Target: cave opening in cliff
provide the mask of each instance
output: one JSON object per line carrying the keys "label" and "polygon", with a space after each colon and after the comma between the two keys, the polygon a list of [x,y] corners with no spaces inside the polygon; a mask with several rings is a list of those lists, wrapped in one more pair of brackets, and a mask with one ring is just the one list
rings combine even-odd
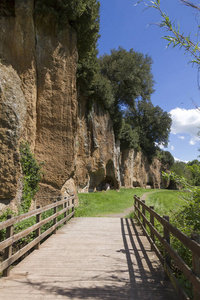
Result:
{"label": "cave opening in cliff", "polygon": [[132,185],[134,188],[139,187],[141,187],[141,184],[138,182],[140,181],[134,180],[132,184]]}
{"label": "cave opening in cliff", "polygon": [[4,0],[0,1],[0,17],[14,17],[15,15],[15,0]]}
{"label": "cave opening in cliff", "polygon": [[97,190],[101,191],[102,190],[117,189],[119,188],[119,184],[115,177],[115,169],[114,164],[112,160],[109,160],[107,164],[106,165],[106,175],[105,177],[100,183],[97,187]]}
{"label": "cave opening in cliff", "polygon": [[98,185],[97,190],[99,191],[113,189],[118,189],[119,187],[119,185],[118,185],[116,180],[114,178],[107,176],[106,176],[104,180]]}

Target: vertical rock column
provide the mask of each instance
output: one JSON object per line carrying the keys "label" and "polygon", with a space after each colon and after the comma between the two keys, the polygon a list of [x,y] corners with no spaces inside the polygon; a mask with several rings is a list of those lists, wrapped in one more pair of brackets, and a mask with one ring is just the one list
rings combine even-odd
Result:
{"label": "vertical rock column", "polygon": [[33,151],[36,135],[36,79],[35,56],[35,40],[33,16],[34,14],[34,1],[16,0],[8,1],[2,0],[0,4],[0,95],[0,184],[0,198],[1,202],[6,204],[15,197],[18,189],[18,181],[20,174],[19,151],[19,144],[22,139],[28,140]]}
{"label": "vertical rock column", "polygon": [[76,81],[77,58],[76,41],[76,34],[70,26],[67,26],[61,30],[53,17],[47,16],[42,18],[38,17],[35,19],[36,35],[37,86],[37,133],[35,151],[36,159],[41,162],[43,161],[44,165],[43,169],[44,173],[43,183],[60,190],[66,180],[73,176],[75,161],[75,139],[77,127],[77,104]]}

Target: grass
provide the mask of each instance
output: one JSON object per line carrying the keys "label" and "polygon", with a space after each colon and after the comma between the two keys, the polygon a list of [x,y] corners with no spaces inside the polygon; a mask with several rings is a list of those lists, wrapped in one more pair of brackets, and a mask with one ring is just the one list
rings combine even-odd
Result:
{"label": "grass", "polygon": [[187,193],[183,191],[167,190],[158,190],[146,196],[146,204],[149,206],[154,206],[154,210],[159,214],[162,216],[165,215],[172,215],[174,211],[176,211],[180,209],[185,203],[185,202],[184,198],[187,197]]}
{"label": "grass", "polygon": [[[121,188],[120,191],[112,190],[99,192],[89,193],[81,193],[78,195],[79,199],[79,206],[75,210],[75,217],[97,217],[104,216],[108,214],[112,214],[121,213],[126,209],[133,206],[134,201],[132,196],[136,195],[140,198],[144,193],[148,193],[146,196],[146,204],[149,206],[154,206],[154,210],[162,216],[165,215],[170,215],[176,210],[180,208],[185,202],[183,196],[187,195],[186,192],[181,191],[167,190],[150,190],[139,188],[133,189],[129,189]],[[125,217],[133,218],[135,213],[131,213]]]}
{"label": "grass", "polygon": [[105,192],[85,193],[81,193],[78,195],[79,199],[79,206],[75,210],[75,217],[96,217],[103,216],[109,214],[122,213],[126,209],[134,205],[134,201],[133,196],[136,195],[140,198],[145,192],[149,192],[153,191],[140,188],[134,189],[129,189],[121,188],[120,191],[112,190]]}

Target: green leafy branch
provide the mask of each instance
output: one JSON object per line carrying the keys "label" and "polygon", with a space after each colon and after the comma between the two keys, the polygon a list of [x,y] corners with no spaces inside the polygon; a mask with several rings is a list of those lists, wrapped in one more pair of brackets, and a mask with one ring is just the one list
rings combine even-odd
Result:
{"label": "green leafy branch", "polygon": [[20,161],[22,169],[23,175],[23,192],[21,201],[21,205],[20,209],[22,213],[24,213],[28,211],[31,205],[31,202],[34,196],[38,190],[39,188],[39,183],[41,179],[41,174],[42,174],[41,170],[42,164],[39,165],[36,160],[33,154],[31,153],[29,145],[27,142],[22,142],[20,145],[20,153],[21,157]]}
{"label": "green leafy branch", "polygon": [[172,171],[173,172],[167,173],[162,171],[162,178],[166,181],[173,181],[179,186],[183,188],[185,188],[190,191],[194,190],[193,189],[192,187],[183,176],[180,176],[176,174],[176,173]]}
{"label": "green leafy branch", "polygon": [[[167,35],[162,38],[168,41],[168,43],[167,48],[171,45],[174,47],[180,46],[179,47],[184,49],[185,50],[185,54],[190,54],[191,56],[191,61],[189,62],[199,65],[200,63],[200,49],[199,44],[192,41],[190,35],[184,35],[186,34],[180,32],[180,25],[178,22],[177,26],[174,21],[173,24],[169,17],[161,8],[160,4],[160,0],[148,1],[148,3],[147,3],[143,0],[141,0],[136,3],[136,5],[142,2],[148,7],[146,8],[152,8],[157,10],[162,19],[161,23],[157,23],[158,26],[164,28],[173,35]],[[200,12],[200,6],[186,0],[181,0],[181,2],[185,5],[194,9]]]}

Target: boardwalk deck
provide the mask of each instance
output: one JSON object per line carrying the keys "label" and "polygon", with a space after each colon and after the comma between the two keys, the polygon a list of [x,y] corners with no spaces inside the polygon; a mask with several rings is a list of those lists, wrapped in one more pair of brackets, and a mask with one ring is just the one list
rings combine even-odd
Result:
{"label": "boardwalk deck", "polygon": [[0,278],[0,299],[9,300],[21,300],[70,299],[121,300],[125,299],[142,300],[173,300],[178,298],[169,281],[165,281],[163,271],[155,254],[150,251],[150,246],[147,240],[141,233],[139,228],[134,224],[132,220],[116,218],[74,218],[68,224],[64,226],[54,235],[41,245],[40,250],[36,250],[12,270],[9,278]]}

